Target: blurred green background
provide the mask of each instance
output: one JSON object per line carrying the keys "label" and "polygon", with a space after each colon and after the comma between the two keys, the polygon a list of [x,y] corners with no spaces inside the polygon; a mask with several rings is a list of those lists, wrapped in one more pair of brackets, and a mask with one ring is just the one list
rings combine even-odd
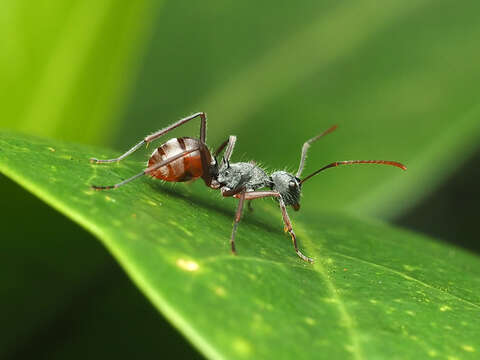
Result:
{"label": "blurred green background", "polygon": [[[0,127],[62,140],[107,146],[123,151],[149,133],[197,110],[209,113],[208,144],[213,148],[231,134],[239,136],[234,160],[256,160],[269,169],[297,168],[302,142],[336,123],[340,128],[311,148],[306,174],[332,161],[355,159],[385,159],[402,161],[410,167],[407,173],[383,167],[347,167],[328,171],[305,184],[302,211],[325,209],[381,218],[479,252],[476,231],[480,153],[477,144],[480,134],[480,46],[479,2],[475,1],[341,1],[213,1],[204,2],[83,0],[3,1],[0,5]],[[159,354],[190,358],[201,356],[154,310],[95,239],[66,218],[52,210],[6,178],[0,177],[2,201],[1,301],[0,324],[0,358],[67,358],[104,357],[131,358]],[[191,124],[171,135],[197,136],[199,124]],[[139,170],[147,157],[138,155]]]}

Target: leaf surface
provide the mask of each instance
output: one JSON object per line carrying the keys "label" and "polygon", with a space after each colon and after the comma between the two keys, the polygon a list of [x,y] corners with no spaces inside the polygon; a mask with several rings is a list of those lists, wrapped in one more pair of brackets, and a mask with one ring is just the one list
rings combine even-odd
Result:
{"label": "leaf surface", "polygon": [[456,357],[462,359],[476,359],[480,350],[478,318],[480,314],[480,261],[478,257],[418,235],[378,223],[325,212],[291,214],[302,249],[317,260],[314,266],[304,263],[296,257],[288,238],[282,234],[281,214],[271,201],[257,201],[254,213],[246,213],[237,236],[238,257],[230,255],[228,240],[236,201],[232,199],[220,200],[217,194],[198,183],[193,186],[163,184],[146,178],[114,191],[97,193],[88,187],[92,184],[111,184],[139,171],[144,164],[133,160],[110,166],[91,165],[88,160],[91,156],[108,157],[115,155],[113,151],[1,133],[0,138],[0,170],[5,174],[96,235],[106,246],[140,288],[160,311],[208,357],[217,359],[266,358],[311,358],[326,357],[344,359]]}

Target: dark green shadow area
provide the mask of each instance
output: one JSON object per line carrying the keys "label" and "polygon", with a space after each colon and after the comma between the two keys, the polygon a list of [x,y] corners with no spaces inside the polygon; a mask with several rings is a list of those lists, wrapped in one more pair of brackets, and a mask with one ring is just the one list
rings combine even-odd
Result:
{"label": "dark green shadow area", "polygon": [[478,209],[480,201],[480,151],[477,151],[452,175],[437,190],[407,212],[398,217],[394,222],[398,225],[422,232],[477,253],[480,253],[480,241],[478,235]]}
{"label": "dark green shadow area", "polygon": [[181,335],[162,317],[136,288],[102,245],[89,233],[4,176],[0,174],[0,186],[2,197],[2,250],[0,254],[0,334],[0,359],[67,359],[107,358],[124,359],[147,358],[153,354],[163,354],[167,357],[185,359],[200,359],[201,357]]}

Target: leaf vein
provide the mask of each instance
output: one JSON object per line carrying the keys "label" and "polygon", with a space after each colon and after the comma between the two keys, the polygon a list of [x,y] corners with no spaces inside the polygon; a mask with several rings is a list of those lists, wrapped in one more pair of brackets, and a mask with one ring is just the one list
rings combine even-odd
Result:
{"label": "leaf vein", "polygon": [[201,259],[202,264],[212,263],[223,260],[228,261],[245,261],[254,262],[267,263],[276,265],[284,267],[295,267],[310,271],[315,271],[307,266],[297,265],[293,263],[290,264],[268,259],[257,257],[247,256],[237,255],[239,256],[229,255],[222,255],[220,256],[212,256]]}
{"label": "leaf vein", "polygon": [[[338,293],[338,291],[332,279],[328,276],[327,272],[321,262],[317,261],[312,267],[325,281],[330,292],[335,300],[335,304],[337,304],[338,310],[346,329],[351,340],[353,358],[357,360],[361,360],[365,358],[362,353],[359,336],[357,332],[355,322],[353,318],[350,314],[344,302]],[[310,244],[310,251],[314,253],[314,257],[318,259],[320,257],[315,250],[314,242],[312,240],[302,228],[300,231],[296,231],[302,234],[302,238]],[[297,230],[301,228],[297,222],[296,227]],[[318,249],[318,244],[316,244]]]}
{"label": "leaf vein", "polygon": [[388,271],[395,274],[408,280],[413,281],[421,285],[430,289],[435,290],[469,305],[477,309],[480,309],[480,305],[476,304],[457,295],[448,292],[442,289],[428,284],[418,279],[406,274],[402,272],[381,264],[376,264],[370,261],[356,257],[343,254],[334,251],[330,251],[330,253],[339,256],[352,260],[356,261],[378,268]]}

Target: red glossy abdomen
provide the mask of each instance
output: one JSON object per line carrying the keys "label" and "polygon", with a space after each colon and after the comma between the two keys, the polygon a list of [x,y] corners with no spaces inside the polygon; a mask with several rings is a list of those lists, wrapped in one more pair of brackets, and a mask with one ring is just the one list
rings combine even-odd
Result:
{"label": "red glossy abdomen", "polygon": [[[197,150],[173,161],[162,167],[151,172],[151,176],[165,181],[176,182],[183,182],[198,178],[203,176],[203,170],[201,152]],[[185,151],[201,146],[201,142],[197,139],[186,137],[174,138],[169,140],[154,151],[149,160],[148,167],[168,159]],[[210,163],[211,159],[209,152],[207,150],[205,153],[206,160]]]}

